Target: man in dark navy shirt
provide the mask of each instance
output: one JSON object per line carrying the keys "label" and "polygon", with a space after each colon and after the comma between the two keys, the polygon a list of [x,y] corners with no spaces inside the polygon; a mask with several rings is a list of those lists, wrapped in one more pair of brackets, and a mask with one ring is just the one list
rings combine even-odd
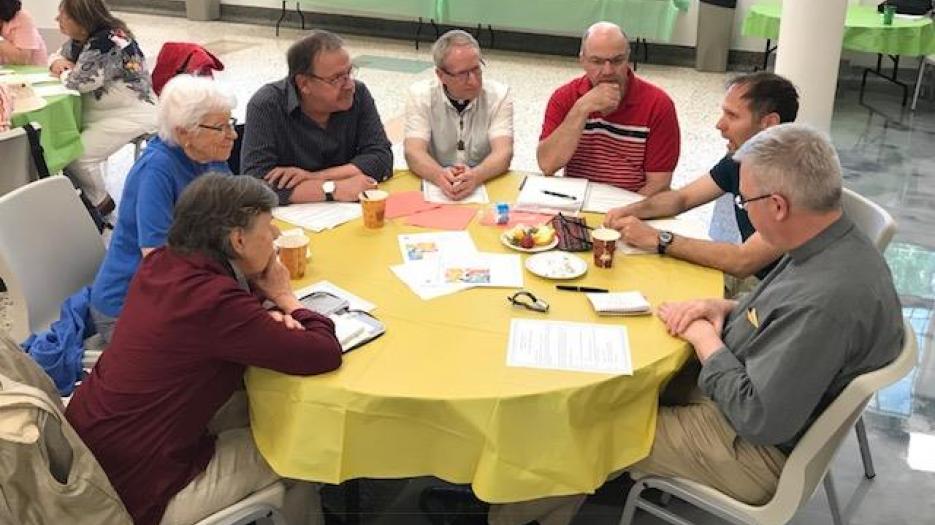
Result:
{"label": "man in dark navy shirt", "polygon": [[722,106],[722,115],[716,126],[728,143],[728,153],[708,174],[677,190],[666,191],[630,205],[611,210],[607,215],[605,223],[621,232],[623,240],[634,246],[714,268],[741,279],[755,274],[761,280],[773,268],[781,253],[779,249],[764,241],[751,224],[745,210],[735,207],[735,215],[743,243],[739,245],[688,238],[652,228],[641,220],[675,215],[712,201],[726,193],[739,196],[740,165],[732,159],[733,153],[749,139],[762,130],[781,123],[794,121],[798,110],[798,95],[794,86],[783,77],[767,72],[759,72],[738,77],[730,81]]}
{"label": "man in dark navy shirt", "polygon": [[315,30],[291,46],[287,53],[289,73],[286,78],[263,86],[248,103],[241,157],[242,173],[266,179],[277,191],[281,202],[356,201],[359,193],[390,177],[393,163],[391,148],[372,97],[365,85],[354,79],[355,69],[340,37],[327,31]]}

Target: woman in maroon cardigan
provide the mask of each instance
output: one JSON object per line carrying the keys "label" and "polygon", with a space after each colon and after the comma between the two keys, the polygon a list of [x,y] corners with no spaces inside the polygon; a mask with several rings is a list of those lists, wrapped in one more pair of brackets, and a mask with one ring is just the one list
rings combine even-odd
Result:
{"label": "woman in maroon cardigan", "polygon": [[[304,308],[292,293],[287,270],[276,258],[273,242],[278,233],[269,211],[277,204],[277,196],[256,178],[206,174],[194,181],[178,199],[167,247],[154,250],[144,260],[132,282],[111,343],[67,407],[67,417],[98,460],[138,525],[192,523],[279,479],[258,453],[247,426],[212,434],[208,423],[241,386],[245,366],[258,366],[300,376],[329,372],[341,365],[341,349],[330,320]],[[261,297],[274,302],[277,310],[264,310]]]}

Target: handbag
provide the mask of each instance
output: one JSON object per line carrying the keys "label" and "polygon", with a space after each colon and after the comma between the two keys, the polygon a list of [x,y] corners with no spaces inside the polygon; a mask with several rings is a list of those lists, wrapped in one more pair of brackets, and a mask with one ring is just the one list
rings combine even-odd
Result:
{"label": "handbag", "polygon": [[581,217],[573,217],[558,213],[550,222],[556,233],[558,240],[557,248],[562,251],[573,252],[578,252],[589,251],[593,248],[590,239],[590,232],[591,228],[587,225],[585,219]]}

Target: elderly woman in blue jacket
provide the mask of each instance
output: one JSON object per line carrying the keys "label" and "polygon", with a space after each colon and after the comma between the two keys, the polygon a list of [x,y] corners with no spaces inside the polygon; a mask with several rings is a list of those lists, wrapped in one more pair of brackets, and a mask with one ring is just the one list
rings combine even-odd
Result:
{"label": "elderly woman in blue jacket", "polygon": [[91,316],[105,342],[109,342],[116,320],[121,312],[130,282],[144,257],[154,249],[165,245],[176,202],[184,189],[197,177],[208,172],[230,172],[226,163],[237,136],[231,114],[236,100],[210,78],[179,75],[169,81],[162,92],[158,106],[159,136],[150,141],[139,160],[133,166],[126,179],[117,220],[110,246],[92,287],[91,300]]}

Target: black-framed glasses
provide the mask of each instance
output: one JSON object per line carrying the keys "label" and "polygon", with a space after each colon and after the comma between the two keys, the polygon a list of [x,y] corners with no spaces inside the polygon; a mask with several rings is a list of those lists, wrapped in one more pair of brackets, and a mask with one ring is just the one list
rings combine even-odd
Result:
{"label": "black-framed glasses", "polygon": [[438,67],[442,72],[460,82],[467,82],[472,75],[476,78],[480,78],[483,73],[483,69],[486,65],[485,60],[480,59],[478,65],[465,71],[459,72],[452,72],[443,67]]}
{"label": "black-framed glasses", "polygon": [[218,126],[203,124],[198,124],[197,127],[211,130],[219,132],[225,132],[234,130],[237,123],[237,119],[235,117],[231,117],[227,123]]}
{"label": "black-framed glasses", "polygon": [[734,200],[735,205],[740,209],[746,211],[749,203],[759,200],[771,197],[775,193],[768,193],[759,196],[747,199],[739,194],[735,195]]}
{"label": "black-framed glasses", "polygon": [[522,290],[507,298],[509,302],[515,306],[521,306],[529,310],[546,313],[549,309],[549,305],[546,301],[539,299],[533,294],[526,290]]}
{"label": "black-framed glasses", "polygon": [[320,77],[312,73],[308,73],[307,76],[330,85],[333,87],[340,87],[350,80],[355,78],[358,71],[358,66],[352,64],[347,71],[338,74],[329,78]]}
{"label": "black-framed glasses", "polygon": [[610,58],[594,56],[589,56],[585,58],[588,64],[597,68],[601,68],[605,63],[609,63],[614,68],[624,65],[629,61],[629,54],[621,54]]}

